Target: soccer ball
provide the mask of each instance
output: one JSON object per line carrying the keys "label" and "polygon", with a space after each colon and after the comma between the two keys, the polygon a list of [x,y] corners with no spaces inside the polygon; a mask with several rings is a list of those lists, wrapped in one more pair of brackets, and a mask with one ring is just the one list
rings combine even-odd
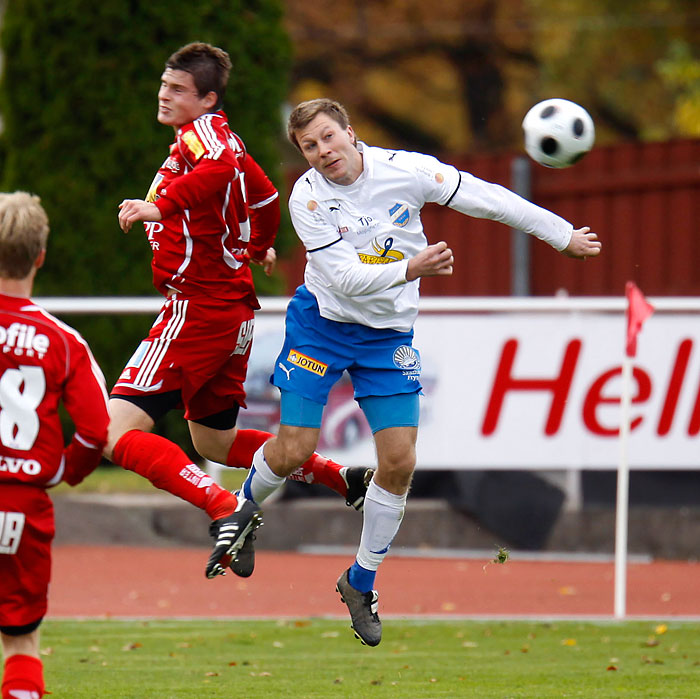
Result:
{"label": "soccer ball", "polygon": [[522,123],[525,136],[525,150],[532,159],[544,166],[554,168],[566,168],[576,163],[592,148],[595,138],[595,128],[592,118],[584,108],[566,99],[552,98],[538,103],[529,110]]}

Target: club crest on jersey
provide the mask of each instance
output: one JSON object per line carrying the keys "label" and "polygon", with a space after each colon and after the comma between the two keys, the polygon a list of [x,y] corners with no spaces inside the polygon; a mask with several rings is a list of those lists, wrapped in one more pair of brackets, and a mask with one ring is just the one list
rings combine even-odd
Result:
{"label": "club crest on jersey", "polygon": [[290,349],[287,359],[287,361],[294,365],[311,372],[323,377],[328,369],[328,365],[305,355],[293,349]]}
{"label": "club crest on jersey", "polygon": [[420,358],[417,352],[411,347],[407,345],[401,345],[393,352],[393,361],[396,367],[404,371],[415,372],[419,372],[421,368]]}
{"label": "club crest on jersey", "polygon": [[393,225],[399,227],[405,227],[410,219],[410,214],[407,204],[396,203],[389,209],[390,219]]}

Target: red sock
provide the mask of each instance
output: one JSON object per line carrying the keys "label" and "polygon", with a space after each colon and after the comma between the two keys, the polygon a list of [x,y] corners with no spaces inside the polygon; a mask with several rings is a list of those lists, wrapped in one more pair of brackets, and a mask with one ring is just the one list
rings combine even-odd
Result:
{"label": "red sock", "polygon": [[251,467],[253,456],[260,446],[275,436],[271,433],[252,429],[239,429],[227,456],[226,465],[231,467],[248,469]]}
{"label": "red sock", "polygon": [[20,692],[29,693],[28,699],[39,699],[45,694],[45,688],[43,676],[43,666],[39,659],[31,656],[16,654],[8,657],[5,662],[2,686],[2,699],[14,699],[21,696],[28,696]]}
{"label": "red sock", "polygon": [[347,495],[347,486],[344,480],[340,474],[340,471],[343,467],[339,464],[315,452],[306,462],[289,476],[289,480],[301,481],[309,483],[321,484],[333,490],[344,497]]}
{"label": "red sock", "polygon": [[[347,486],[340,473],[341,465],[316,453],[314,453],[307,461],[289,476],[290,480],[324,485],[345,497],[347,493]],[[260,446],[273,437],[272,433],[251,429],[239,430],[230,450],[225,464],[232,467],[249,469],[252,463],[253,456]]]}
{"label": "red sock", "polygon": [[160,436],[139,430],[132,430],[125,433],[116,443],[113,452],[114,462],[146,478],[155,486],[181,498],[206,512],[211,519],[217,519],[232,513],[238,504],[236,496],[218,485],[204,472],[191,462],[188,456],[174,443]]}

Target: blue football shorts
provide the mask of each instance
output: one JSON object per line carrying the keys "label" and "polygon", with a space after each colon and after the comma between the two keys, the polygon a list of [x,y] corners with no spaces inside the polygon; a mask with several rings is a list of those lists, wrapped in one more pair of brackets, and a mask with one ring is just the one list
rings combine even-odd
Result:
{"label": "blue football shorts", "polygon": [[[277,359],[271,381],[282,391],[322,405],[326,404],[329,392],[344,371],[348,370],[353,386],[355,399],[362,405],[364,398],[421,393],[420,375],[421,367],[419,352],[412,347],[413,331],[403,333],[389,329],[378,329],[358,324],[333,321],[321,317],[315,297],[303,285],[298,288],[287,308],[284,345]],[[410,424],[417,423],[417,401],[403,401],[416,416],[410,418]],[[401,417],[397,415],[397,424],[404,424]],[[287,396],[287,406],[292,404]]]}

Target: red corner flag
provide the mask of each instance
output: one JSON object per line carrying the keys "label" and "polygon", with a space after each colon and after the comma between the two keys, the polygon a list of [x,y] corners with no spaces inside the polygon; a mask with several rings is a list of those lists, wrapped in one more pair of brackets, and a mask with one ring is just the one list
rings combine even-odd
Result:
{"label": "red corner flag", "polygon": [[652,315],[654,308],[651,304],[649,304],[640,290],[633,281],[627,281],[625,289],[627,301],[627,321],[626,354],[629,358],[636,356],[637,342],[637,336],[640,331],[645,320]]}

